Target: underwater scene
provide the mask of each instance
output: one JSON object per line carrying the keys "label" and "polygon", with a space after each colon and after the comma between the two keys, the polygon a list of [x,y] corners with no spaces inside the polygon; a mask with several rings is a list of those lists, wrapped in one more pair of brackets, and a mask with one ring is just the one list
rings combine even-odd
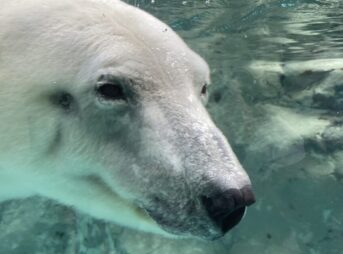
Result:
{"label": "underwater scene", "polygon": [[[159,234],[146,232],[96,218],[78,209],[74,209],[57,201],[37,195],[13,200],[5,200],[0,203],[0,254],[314,254],[343,254],[343,1],[336,0],[127,0],[125,2],[146,11],[167,24],[185,41],[187,45],[204,59],[210,67],[211,84],[206,87],[208,94],[206,107],[214,123],[223,133],[250,179],[256,201],[247,208],[241,221],[222,237],[214,237],[210,240],[199,237],[170,237]],[[192,221],[186,219],[187,227],[192,227]],[[184,141],[183,146],[189,149],[193,147]],[[175,213],[174,207],[170,207],[170,213]],[[63,96],[63,103],[69,103]],[[141,26],[149,25],[141,21]],[[149,188],[158,188],[153,184]]]}

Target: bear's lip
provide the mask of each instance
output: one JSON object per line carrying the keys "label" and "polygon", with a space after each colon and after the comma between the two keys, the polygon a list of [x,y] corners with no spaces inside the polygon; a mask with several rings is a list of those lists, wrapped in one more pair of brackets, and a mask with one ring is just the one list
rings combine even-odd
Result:
{"label": "bear's lip", "polygon": [[217,240],[225,235],[221,232],[214,229],[210,230],[212,225],[208,225],[204,226],[200,221],[199,225],[195,224],[191,227],[181,220],[179,221],[173,219],[171,220],[166,219],[163,214],[152,209],[144,208],[148,216],[152,219],[167,233],[177,237],[186,238],[198,238],[204,240],[210,241]]}
{"label": "bear's lip", "polygon": [[143,208],[149,217],[153,219],[164,231],[175,236],[181,237],[192,237],[199,238],[204,240],[211,241],[217,240],[221,238],[241,221],[243,220],[246,214],[248,206],[242,206],[234,212],[230,214],[227,219],[231,219],[226,222],[225,228],[226,226],[230,230],[224,232],[218,228],[213,228],[210,224],[206,227],[200,223],[193,228],[191,228],[186,225],[181,221],[169,220],[164,217],[163,214],[152,209],[147,208]]}
{"label": "bear's lip", "polygon": [[153,209],[148,208],[144,208],[148,216],[152,219],[166,232],[176,236],[190,236],[193,234],[188,233],[188,231],[181,221],[178,222],[174,220],[166,220],[162,213],[158,212]]}

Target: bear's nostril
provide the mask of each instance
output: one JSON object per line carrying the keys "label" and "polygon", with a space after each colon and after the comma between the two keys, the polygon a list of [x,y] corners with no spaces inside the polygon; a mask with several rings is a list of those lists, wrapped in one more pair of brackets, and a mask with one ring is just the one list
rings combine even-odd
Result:
{"label": "bear's nostril", "polygon": [[201,199],[202,203],[208,214],[208,215],[222,231],[224,233],[225,233],[239,223],[245,213],[246,207],[250,205],[255,202],[255,198],[252,191],[250,186],[244,188],[240,190],[236,189],[231,189],[221,193],[208,196],[202,196]]}
{"label": "bear's nostril", "polygon": [[244,207],[241,207],[235,210],[227,216],[223,218],[224,219],[220,222],[220,226],[223,233],[225,233],[231,229],[240,222],[244,215],[246,210],[246,209],[245,205]]}

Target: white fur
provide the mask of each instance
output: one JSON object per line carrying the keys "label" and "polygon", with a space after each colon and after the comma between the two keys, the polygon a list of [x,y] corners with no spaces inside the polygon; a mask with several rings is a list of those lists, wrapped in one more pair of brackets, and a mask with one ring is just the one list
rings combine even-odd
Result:
{"label": "white fur", "polygon": [[[0,14],[0,200],[25,197],[38,194],[75,207],[93,216],[127,226],[161,234],[168,235],[137,205],[136,200],[147,202],[152,194],[159,192],[173,202],[181,207],[186,203],[186,184],[193,185],[197,188],[203,183],[196,179],[215,178],[218,174],[223,175],[222,182],[237,188],[251,183],[225,141],[217,150],[218,143],[211,141],[211,130],[216,129],[201,102],[200,94],[201,86],[209,81],[209,71],[205,62],[189,48],[168,26],[142,11],[117,0],[2,0]],[[128,114],[130,106],[119,102],[105,106],[95,99],[94,86],[101,73],[128,78],[137,82],[132,88],[140,95],[135,114]],[[74,96],[77,103],[76,109],[70,113],[63,113],[56,105],[52,105],[47,95],[58,90],[67,91]],[[184,166],[189,163],[187,172],[193,172],[188,180]],[[125,145],[119,142],[123,133],[127,138]],[[224,156],[223,146],[227,148],[230,159]],[[179,198],[178,194],[184,194],[185,201]],[[225,172],[226,167],[233,169],[229,173]],[[117,128],[121,134],[116,136]],[[209,168],[218,172],[209,172]],[[178,181],[185,179],[185,184]]]}

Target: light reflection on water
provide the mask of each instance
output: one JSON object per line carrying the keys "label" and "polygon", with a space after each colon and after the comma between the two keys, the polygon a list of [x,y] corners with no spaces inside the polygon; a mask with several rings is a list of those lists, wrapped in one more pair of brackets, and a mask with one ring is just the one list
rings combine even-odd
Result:
{"label": "light reflection on water", "polygon": [[[220,0],[202,1],[197,0],[189,1],[177,1],[155,0],[155,2],[147,1],[129,0],[128,2],[148,11],[166,22],[184,38],[192,44],[192,40],[201,38],[205,40],[207,37],[211,51],[201,50],[211,56],[218,54],[227,61],[237,61],[257,59],[261,60],[288,61],[324,58],[343,57],[343,40],[342,35],[343,27],[343,2],[338,0],[328,1],[311,0],[265,1],[261,0],[239,1]],[[214,40],[216,44],[211,44]]]}
{"label": "light reflection on water", "polygon": [[138,5],[167,23],[183,37],[190,46],[202,55],[211,65],[213,86],[209,106],[212,115],[229,140],[240,160],[252,178],[258,201],[248,212],[246,223],[239,224],[237,238],[235,245],[230,245],[230,253],[266,253],[270,254],[283,253],[291,254],[309,253],[342,254],[343,176],[343,84],[343,1],[339,0],[214,0],[172,1],[168,0],[142,1],[127,0],[132,4]]}

